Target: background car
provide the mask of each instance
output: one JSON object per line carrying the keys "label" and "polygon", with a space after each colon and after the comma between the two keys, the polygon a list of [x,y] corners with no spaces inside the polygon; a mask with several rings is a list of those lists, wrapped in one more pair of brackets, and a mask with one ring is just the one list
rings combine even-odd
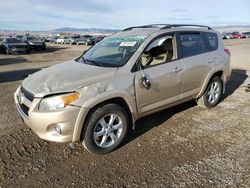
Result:
{"label": "background car", "polygon": [[65,39],[68,37],[64,36],[60,36],[60,37],[56,39],[55,43],[58,44],[64,44],[65,43]]}
{"label": "background car", "polygon": [[232,35],[233,38],[236,39],[246,38],[246,36],[245,35],[240,33],[241,32],[233,32]]}
{"label": "background car", "polygon": [[24,53],[25,54],[29,52],[29,50],[27,44],[23,42],[19,39],[15,37],[6,37],[5,39],[4,37],[1,43],[1,48],[3,51],[3,52],[7,54],[7,55],[12,54]]}
{"label": "background car", "polygon": [[243,34],[248,38],[250,38],[250,32],[244,32]]}
{"label": "background car", "polygon": [[65,38],[64,40],[64,44],[76,44],[76,42],[80,37],[80,35],[75,35],[77,36],[70,36]]}
{"label": "background car", "polygon": [[0,38],[0,54],[4,52],[2,45],[3,38]]}
{"label": "background car", "polygon": [[222,33],[222,39],[232,39],[233,38],[231,33]]}
{"label": "background car", "polygon": [[50,42],[49,37],[44,36],[40,36],[42,37],[38,37],[43,41],[46,42]]}
{"label": "background car", "polygon": [[25,42],[28,46],[29,50],[44,50],[46,49],[46,45],[44,41],[41,40],[41,38],[33,36],[28,36],[24,35],[22,39],[24,43]]}
{"label": "background car", "polygon": [[95,40],[95,43],[97,43],[104,39],[106,36],[102,35],[97,35],[99,36],[94,36]]}
{"label": "background car", "polygon": [[60,37],[54,36],[52,36],[48,38],[49,42],[52,43],[56,43],[56,40]]}
{"label": "background car", "polygon": [[23,36],[24,35],[16,35],[15,37],[21,40],[22,40]]}
{"label": "background car", "polygon": [[82,44],[89,45],[94,45],[95,43],[95,38],[93,36],[89,35],[83,35],[78,39],[76,40],[76,44],[79,45],[84,45]]}

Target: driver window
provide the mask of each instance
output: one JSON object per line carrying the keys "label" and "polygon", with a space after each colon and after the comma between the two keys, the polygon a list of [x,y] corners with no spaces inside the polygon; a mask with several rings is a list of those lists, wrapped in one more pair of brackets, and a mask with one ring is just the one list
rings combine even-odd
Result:
{"label": "driver window", "polygon": [[169,35],[170,36],[165,36],[157,39],[152,42],[147,48],[141,57],[141,65],[142,63],[143,67],[152,66],[160,64],[167,62],[169,62],[175,59],[175,55],[173,49],[174,49],[173,45],[173,36]]}

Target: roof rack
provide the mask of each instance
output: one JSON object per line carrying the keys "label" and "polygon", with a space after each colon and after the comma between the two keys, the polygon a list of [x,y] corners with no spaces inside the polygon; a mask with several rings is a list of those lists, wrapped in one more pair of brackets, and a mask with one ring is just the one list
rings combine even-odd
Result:
{"label": "roof rack", "polygon": [[167,26],[160,28],[163,29],[169,29],[175,27],[203,27],[209,29],[207,30],[212,30],[212,28],[208,26],[202,25],[187,24],[168,24],[170,25],[165,25]]}
{"label": "roof rack", "polygon": [[[129,27],[123,30],[124,31],[132,30],[138,28],[161,28],[166,26],[169,24],[152,24],[148,25],[138,26]],[[163,27],[160,27],[161,26]]]}
{"label": "roof rack", "polygon": [[207,30],[212,30],[212,28],[208,26],[202,25],[185,24],[184,24],[149,24],[151,25],[136,26],[130,27],[123,30],[124,31],[132,30],[138,28],[160,28],[161,30],[164,29],[169,29],[175,27],[203,27],[209,29]]}

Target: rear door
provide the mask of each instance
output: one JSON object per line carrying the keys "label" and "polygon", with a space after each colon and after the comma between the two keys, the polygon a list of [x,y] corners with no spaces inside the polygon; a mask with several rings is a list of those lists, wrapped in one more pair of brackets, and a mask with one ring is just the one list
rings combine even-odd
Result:
{"label": "rear door", "polygon": [[182,98],[195,97],[199,92],[209,72],[212,70],[213,66],[214,58],[212,54],[208,53],[205,42],[203,36],[203,34],[199,32],[182,32],[178,35],[179,43],[178,41],[179,46],[178,46],[181,53],[181,60],[184,67],[183,77],[182,84]]}

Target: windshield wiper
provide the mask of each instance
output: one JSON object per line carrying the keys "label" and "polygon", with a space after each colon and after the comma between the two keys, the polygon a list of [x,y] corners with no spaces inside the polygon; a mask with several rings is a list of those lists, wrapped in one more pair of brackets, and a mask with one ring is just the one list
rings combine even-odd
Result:
{"label": "windshield wiper", "polygon": [[82,55],[81,59],[82,59],[85,64],[86,60]]}
{"label": "windshield wiper", "polygon": [[84,62],[89,62],[94,65],[102,67],[104,67],[104,64],[101,62],[96,61],[87,59],[83,59],[86,61]]}
{"label": "windshield wiper", "polygon": [[88,59],[86,59],[82,56],[81,58],[83,62],[84,63],[97,66],[104,67],[117,67],[117,65],[114,65],[106,63],[96,61]]}

